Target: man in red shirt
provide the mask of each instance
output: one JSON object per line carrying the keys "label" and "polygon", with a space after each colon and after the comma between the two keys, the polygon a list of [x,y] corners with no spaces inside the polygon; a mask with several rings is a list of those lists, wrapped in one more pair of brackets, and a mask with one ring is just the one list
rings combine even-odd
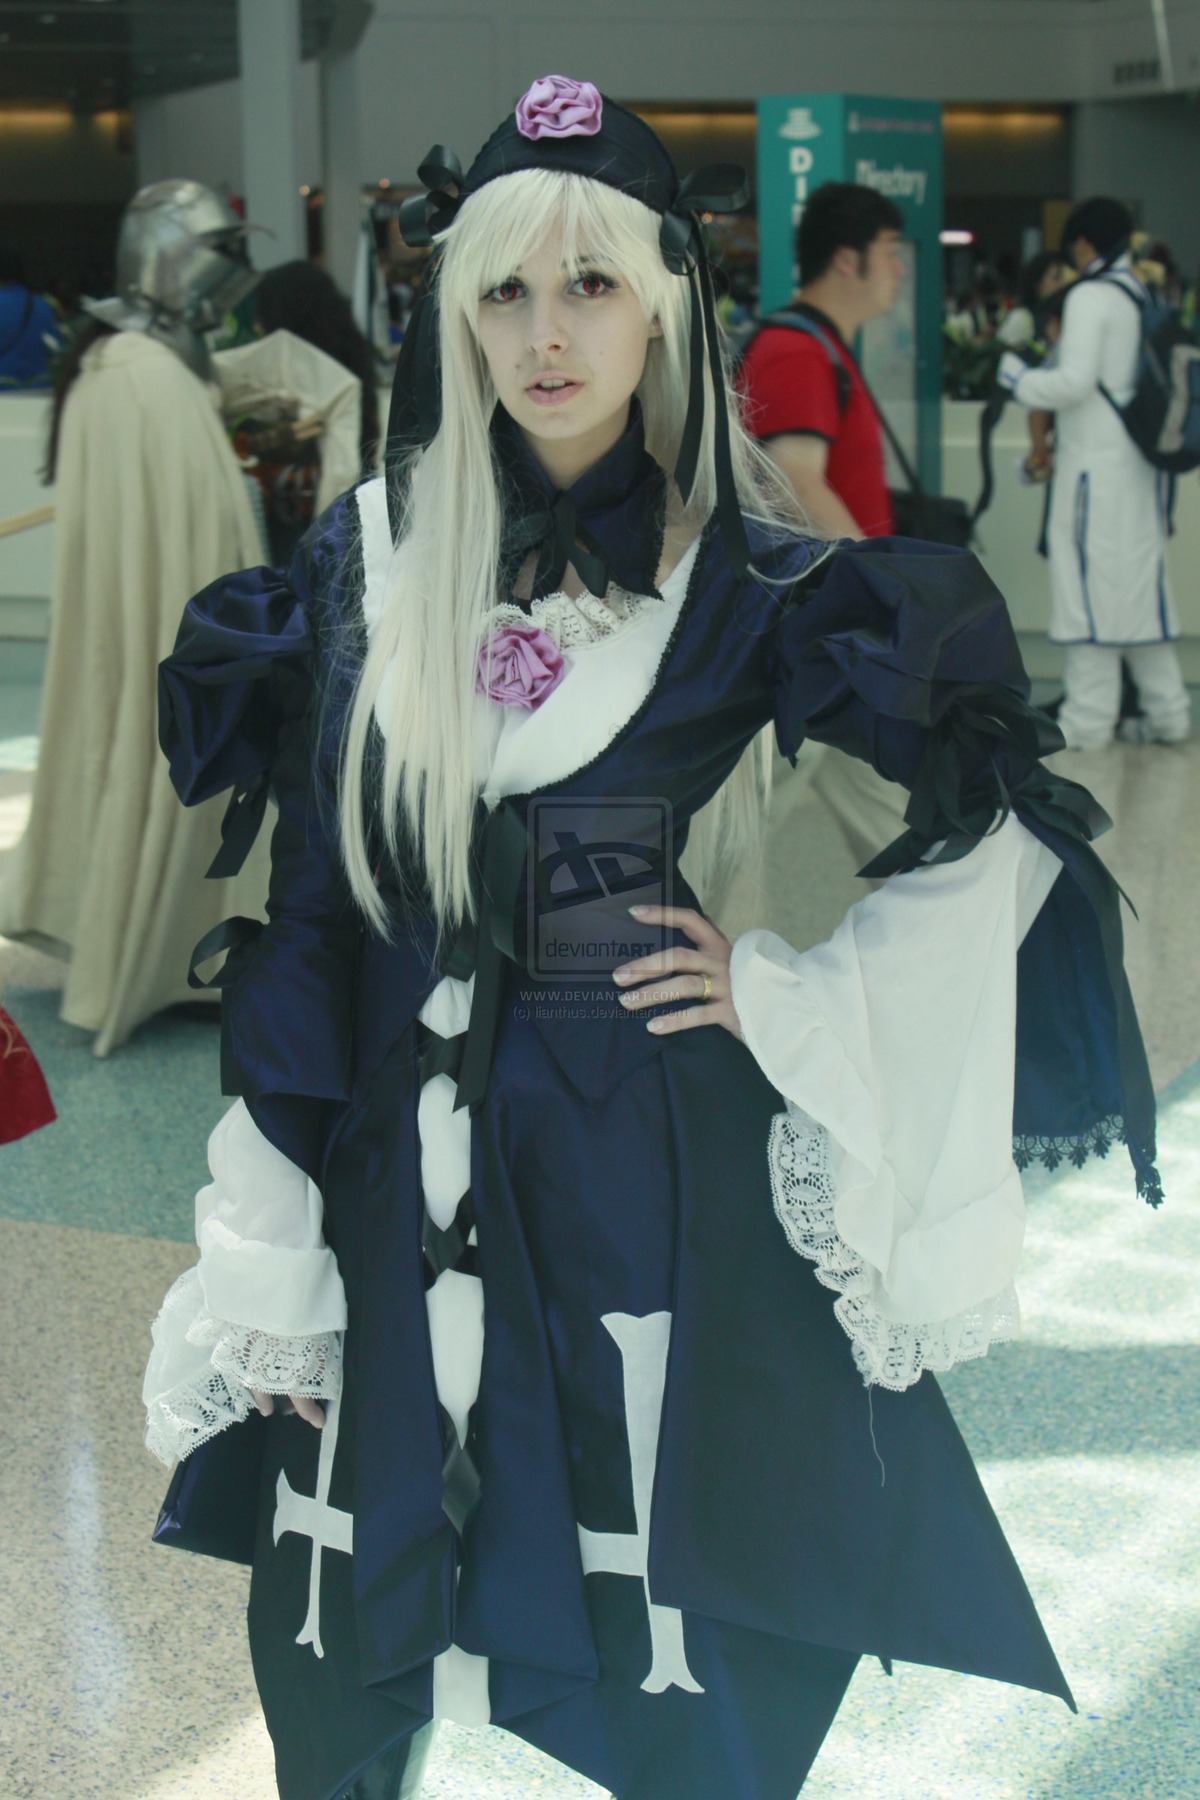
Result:
{"label": "man in red shirt", "polygon": [[[893,526],[880,421],[849,347],[862,325],[892,308],[904,273],[899,250],[903,220],[898,208],[876,190],[856,184],[823,183],[805,206],[796,236],[801,285],[787,312],[811,329],[765,323],[746,348],[739,379],[747,425],[788,480],[816,531],[834,537],[888,535]],[[904,832],[905,791],[856,759],[822,750],[807,757],[806,772],[814,790],[835,818],[859,866]]]}
{"label": "man in red shirt", "polygon": [[796,233],[801,286],[787,313],[805,321],[813,331],[765,322],[746,349],[740,376],[748,426],[787,478],[816,529],[831,536],[859,538],[890,533],[893,521],[886,482],[883,438],[878,416],[849,347],[862,325],[892,309],[903,274],[900,247],[903,219],[895,204],[872,188],[850,183],[824,183],[809,198]]}

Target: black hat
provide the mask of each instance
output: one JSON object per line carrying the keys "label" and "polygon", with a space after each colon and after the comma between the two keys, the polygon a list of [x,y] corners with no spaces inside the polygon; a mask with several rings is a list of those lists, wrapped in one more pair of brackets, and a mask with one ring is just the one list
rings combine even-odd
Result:
{"label": "black hat", "polygon": [[[674,475],[685,502],[694,484],[703,424],[705,348],[716,398],[715,439],[719,519],[732,562],[744,572],[750,557],[734,484],[711,273],[698,214],[739,210],[747,201],[745,172],[735,164],[709,165],[680,182],[672,158],[655,132],[640,117],[601,94],[592,84],[553,74],[537,80],[483,146],[464,177],[456,154],[440,145],[430,150],[417,172],[428,192],[407,199],[400,211],[399,228],[409,246],[425,246],[451,226],[463,202],[494,179],[526,170],[551,169],[603,182],[641,202],[660,216],[660,246],[666,267],[690,283],[692,317],[689,404]],[[405,335],[394,379],[385,461],[389,477],[408,451],[431,442],[441,423],[441,385],[437,335],[436,264]],[[389,505],[396,505],[395,483],[389,481]]]}

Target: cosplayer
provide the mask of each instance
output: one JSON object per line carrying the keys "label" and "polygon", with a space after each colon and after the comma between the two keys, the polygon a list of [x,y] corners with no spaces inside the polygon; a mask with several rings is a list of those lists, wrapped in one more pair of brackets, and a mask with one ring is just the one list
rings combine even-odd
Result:
{"label": "cosplayer", "polygon": [[1181,631],[1165,558],[1170,531],[1169,477],[1144,455],[1120,415],[1136,389],[1149,292],[1130,258],[1132,216],[1121,202],[1099,196],[1076,205],[1064,224],[1062,242],[1080,275],[1065,295],[1055,356],[1032,368],[1014,351],[1005,352],[997,371],[997,384],[1034,413],[1054,413],[1055,450],[1047,529],[1051,582],[1050,639],[1063,646],[1064,697],[1057,721],[1070,748],[1096,748],[1111,742],[1121,720],[1123,663],[1137,686],[1142,715],[1126,721],[1119,734],[1134,741],[1180,743],[1190,734],[1190,704],[1174,644]]}
{"label": "cosplayer", "polygon": [[[698,215],[735,204],[738,170],[708,169],[681,184],[654,133],[586,82],[538,80],[464,175],[449,150],[431,152],[405,235],[434,238],[437,272],[397,373],[386,479],[367,482],[317,522],[287,572],[236,575],[195,598],[162,679],[162,740],[185,801],[235,788],[234,823],[277,796],[269,925],[228,927],[226,944],[225,1081],[240,1097],[212,1136],[211,1183],[198,1198],[200,1261],[167,1296],[147,1377],[150,1447],[178,1463],[156,1536],[251,1563],[250,1640],[284,1800],[414,1792],[420,1758],[405,1747],[435,1717],[500,1724],[626,1800],[794,1800],[862,1654],[936,1664],[1063,1696],[1070,1691],[932,1373],[1014,1332],[1023,1199],[1016,1161],[1128,1144],[1142,1192],[1155,1199],[1152,1094],[1123,975],[1116,893],[1087,840],[1105,821],[1085,792],[1039,767],[1055,733],[1032,709],[1003,600],[967,553],[888,539],[833,549],[800,533],[781,488],[731,413]],[[727,840],[753,806],[758,735],[771,723],[786,753],[814,734],[910,787],[909,831],[879,866],[893,877],[852,910],[830,943],[802,955],[762,930],[727,944],[677,869],[693,815],[723,791]]]}
{"label": "cosplayer", "polygon": [[205,885],[203,877],[221,846],[219,804],[183,814],[153,748],[156,666],[173,644],[189,594],[224,571],[258,561],[262,551],[243,477],[222,427],[204,334],[251,284],[240,227],[215,194],[193,182],[152,184],[132,199],[123,219],[117,249],[118,298],[92,304],[93,321],[76,340],[57,385],[47,477],[56,483],[56,539],[48,661],[31,817],[0,900],[0,932],[51,944],[71,960],[61,1009],[64,1019],[95,1034],[95,1053],[104,1057],[154,1012],[197,996],[188,986],[188,957],[196,938],[229,912],[259,911],[267,886],[266,856],[259,850],[235,879]]}

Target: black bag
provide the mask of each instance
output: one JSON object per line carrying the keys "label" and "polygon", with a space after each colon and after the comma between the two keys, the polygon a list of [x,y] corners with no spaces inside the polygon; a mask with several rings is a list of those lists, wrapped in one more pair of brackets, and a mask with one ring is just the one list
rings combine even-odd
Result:
{"label": "black bag", "polygon": [[956,497],[929,494],[925,490],[889,422],[863,379],[864,389],[870,398],[886,440],[891,448],[907,484],[906,489],[890,489],[894,535],[967,548],[974,536],[974,519],[966,502]]}
{"label": "black bag", "polygon": [[[889,489],[895,535],[966,548],[973,538],[973,518],[965,501],[950,497],[927,494],[894,432],[859,371],[859,377],[885,437],[894,454],[907,484],[906,489]],[[816,338],[825,350],[834,371],[839,416],[845,413],[852,391],[851,376],[839,345],[815,320],[797,312],[781,311],[764,317],[758,330],[773,327],[791,329]],[[752,338],[742,350],[744,357]]]}
{"label": "black bag", "polygon": [[1200,467],[1200,342],[1194,329],[1184,324],[1177,308],[1137,294],[1122,281],[1111,275],[1102,278],[1125,294],[1138,309],[1141,331],[1134,392],[1127,405],[1121,406],[1102,382],[1099,390],[1121,418],[1133,442],[1154,467],[1174,476]]}
{"label": "black bag", "polygon": [[962,499],[928,494],[918,485],[902,490],[890,490],[895,535],[966,548],[970,545],[974,532],[973,522],[969,508]]}

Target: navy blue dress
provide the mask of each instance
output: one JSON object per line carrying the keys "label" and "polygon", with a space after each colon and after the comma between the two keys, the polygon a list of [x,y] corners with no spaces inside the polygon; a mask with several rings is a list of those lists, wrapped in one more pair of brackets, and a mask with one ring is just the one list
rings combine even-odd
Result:
{"label": "navy blue dress", "polygon": [[[785,752],[811,734],[863,758],[913,790],[909,837],[886,862],[910,867],[934,844],[960,855],[1010,806],[1065,865],[1020,954],[1015,1135],[1020,1153],[1083,1154],[1124,1136],[1143,1191],[1154,1197],[1152,1096],[1121,964],[1116,895],[1086,840],[1103,819],[1083,792],[1040,768],[1054,733],[1034,712],[1003,600],[969,554],[896,540],[844,548],[817,564],[814,545],[754,543],[773,587],[736,579],[715,530],[705,532],[674,633],[646,701],[597,758],[565,780],[479,817],[480,925],[436,960],[429,918],[394,896],[394,941],[372,935],[352,903],[336,849],[332,794],[338,733],[361,649],[362,570],[352,498],[312,528],[286,575],[258,569],[217,584],[193,600],[161,681],[163,745],[185,802],[235,787],[230,846],[254,826],[268,780],[278,803],[268,926],[233,929],[225,985],[223,1076],[265,1135],[318,1183],[348,1299],[345,1382],[328,1505],[353,1519],[353,1554],[274,1529],[278,1492],[316,1493],[320,1436],[294,1418],[251,1419],[196,1451],[174,1480],[159,1535],[253,1562],[250,1638],[284,1800],[327,1800],[432,1713],[432,1659],[451,1644],[488,1659],[491,1718],[627,1800],[794,1800],[861,1654],[933,1664],[1071,1696],[936,1380],[928,1374],[904,1393],[864,1389],[826,1291],[786,1243],[773,1212],[764,1145],[781,1101],[745,1047],[720,1029],[654,1037],[601,986],[582,1016],[540,1001],[533,934],[542,900],[527,852],[531,801],[570,800],[582,843],[605,839],[604,803],[652,794],[669,803],[674,840],[646,844],[642,875],[678,904],[698,904],[676,867],[689,818],[716,792],[757,730],[773,719]],[[431,1065],[455,1073],[472,1109],[470,1218],[477,1241],[431,1242],[422,1211],[416,1099]],[[467,1443],[459,1444],[436,1400],[424,1299],[433,1258],[478,1270],[487,1300],[482,1378]],[[415,1016],[445,969],[477,976],[467,1042],[434,1040]],[[323,1656],[296,1641],[317,1556]],[[650,1437],[633,1444],[631,1384],[658,1382]],[[585,884],[603,858],[574,864]]]}

